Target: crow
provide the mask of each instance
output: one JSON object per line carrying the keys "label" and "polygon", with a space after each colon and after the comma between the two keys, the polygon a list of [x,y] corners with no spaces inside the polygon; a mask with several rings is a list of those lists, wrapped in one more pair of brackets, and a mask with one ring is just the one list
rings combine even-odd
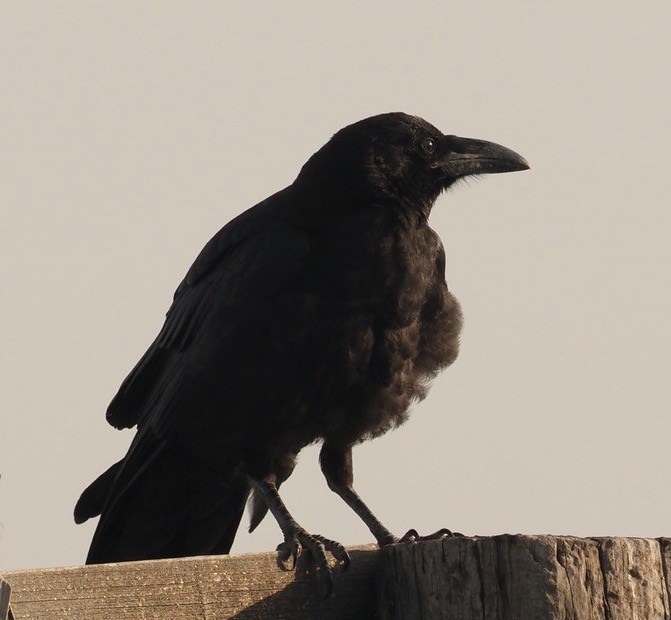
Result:
{"label": "crow", "polygon": [[[95,480],[83,493],[74,510],[77,524],[101,514],[86,561],[92,563],[229,553],[247,501],[250,506],[251,532],[270,509],[284,535],[280,556],[295,563],[303,548],[309,550],[317,568],[330,576],[326,551],[346,568],[350,558],[341,543],[307,532],[293,519],[277,491],[292,472],[301,448],[321,441],[320,465],[329,487],[365,522],[380,547],[399,540],[376,518],[353,488],[352,447],[404,423],[411,403],[425,398],[430,380],[457,358],[462,313],[445,280],[445,251],[437,234],[427,225],[431,209],[440,194],[464,176],[524,170],[530,166],[518,153],[491,142],[446,135],[423,119],[401,113],[385,113],[365,119],[341,129],[305,163],[293,183],[230,221],[206,244],[177,289],[160,333],[122,384],[107,411],[107,421],[118,429],[138,427],[126,456]],[[417,537],[413,529],[403,540]]]}

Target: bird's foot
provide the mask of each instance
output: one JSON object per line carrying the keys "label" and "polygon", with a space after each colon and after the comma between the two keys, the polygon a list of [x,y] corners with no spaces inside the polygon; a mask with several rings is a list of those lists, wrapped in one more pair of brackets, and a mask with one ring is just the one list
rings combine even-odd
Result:
{"label": "bird's foot", "polygon": [[442,528],[433,534],[422,536],[421,537],[415,529],[411,529],[402,537],[396,541],[401,543],[408,542],[416,543],[416,542],[432,540],[441,540],[446,538],[461,537],[465,536],[461,533],[452,531],[446,528]]}
{"label": "bird's foot", "polygon": [[342,571],[348,570],[350,563],[350,557],[344,546],[340,543],[326,538],[317,534],[310,534],[301,528],[294,530],[290,536],[285,537],[285,541],[277,547],[278,555],[278,565],[281,569],[289,571],[294,570],[298,560],[306,549],[311,556],[310,564],[314,566],[318,575],[326,583],[326,596],[330,595],[332,588],[332,571],[327,558],[326,551],[330,552],[337,562],[342,564]]}

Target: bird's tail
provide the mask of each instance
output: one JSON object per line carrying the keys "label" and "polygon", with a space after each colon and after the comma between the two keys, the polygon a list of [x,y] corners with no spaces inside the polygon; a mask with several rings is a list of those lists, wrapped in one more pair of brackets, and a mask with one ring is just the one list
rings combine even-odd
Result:
{"label": "bird's tail", "polygon": [[101,515],[87,558],[87,564],[228,553],[235,537],[249,491],[246,477],[236,465],[212,468],[169,442],[159,440],[147,432],[139,432],[126,457],[111,467],[85,490],[75,508],[75,522],[81,522],[97,514]]}

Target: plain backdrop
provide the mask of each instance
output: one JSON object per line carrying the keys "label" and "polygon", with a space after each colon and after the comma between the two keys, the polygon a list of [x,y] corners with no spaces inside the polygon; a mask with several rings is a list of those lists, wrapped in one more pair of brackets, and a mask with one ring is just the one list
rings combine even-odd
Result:
{"label": "plain backdrop", "polygon": [[[372,114],[399,110],[423,116],[446,132],[497,141],[524,154],[532,170],[464,183],[439,199],[430,220],[448,249],[448,283],[463,305],[465,320],[461,356],[438,380],[403,428],[355,449],[355,486],[388,527],[400,534],[412,526],[425,533],[446,526],[472,535],[510,532],[588,535],[667,536],[671,534],[669,450],[671,378],[671,210],[669,202],[671,75],[668,1],[624,2],[341,2],[7,1],[0,6],[0,206],[1,212],[0,569],[82,564],[95,523],[75,527],[71,510],[83,487],[127,450],[133,431],[117,432],[104,422],[105,406],[159,329],[175,288],[204,243],[230,218],[291,182],[306,159],[340,127]],[[298,521],[308,529],[351,544],[372,541],[359,519],[326,487],[318,468],[316,446],[303,451],[297,470],[283,488],[284,499]],[[240,531],[233,552],[273,550],[282,536],[269,517],[253,535]]]}

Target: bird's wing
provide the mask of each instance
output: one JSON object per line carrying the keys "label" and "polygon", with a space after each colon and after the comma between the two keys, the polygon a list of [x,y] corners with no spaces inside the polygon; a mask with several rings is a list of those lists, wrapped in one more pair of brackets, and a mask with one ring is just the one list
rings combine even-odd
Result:
{"label": "bird's wing", "polygon": [[[286,286],[299,272],[310,247],[309,236],[289,225],[278,215],[285,198],[281,192],[245,212],[227,224],[205,246],[177,289],[163,327],[158,336],[122,384],[107,410],[107,421],[117,428],[128,428],[140,423],[158,399],[168,391],[180,368],[181,359],[186,355],[193,359],[207,339],[220,338],[225,323],[241,313],[250,302],[271,296]],[[225,342],[219,342],[219,346],[225,346]]]}
{"label": "bird's wing", "polygon": [[111,466],[85,489],[78,500],[74,510],[74,517],[75,523],[80,524],[93,517],[100,515],[104,506],[106,500],[117,476],[123,464],[123,459]]}

